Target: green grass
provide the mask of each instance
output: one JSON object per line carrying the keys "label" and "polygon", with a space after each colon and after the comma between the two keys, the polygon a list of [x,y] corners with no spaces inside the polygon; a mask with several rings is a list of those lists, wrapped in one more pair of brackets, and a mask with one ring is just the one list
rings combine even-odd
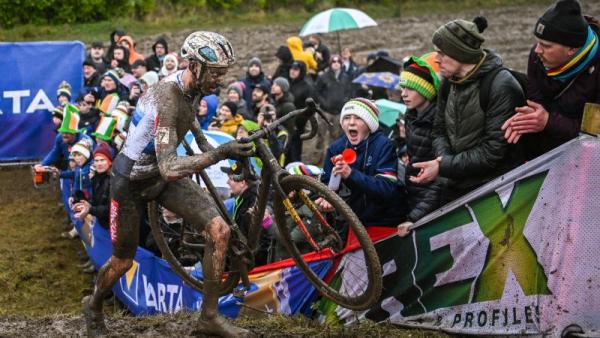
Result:
{"label": "green grass", "polygon": [[[24,25],[5,30],[0,30],[0,41],[79,40],[89,44],[94,40],[107,40],[109,33],[118,27],[123,28],[132,36],[139,37],[167,32],[196,29],[217,29],[221,27],[232,27],[274,24],[287,24],[300,26],[310,17],[321,10],[332,7],[332,1],[322,1],[315,11],[309,12],[298,6],[293,6],[286,8],[280,8],[270,12],[238,8],[230,11],[218,12],[206,10],[158,8],[144,20],[140,21],[129,18],[115,18],[114,20],[80,24],[44,25]],[[381,19],[402,16],[424,16],[432,14],[458,12],[470,9],[474,10],[507,6],[515,6],[536,4],[547,4],[548,0],[410,0],[406,1],[397,0],[398,5],[392,7],[379,4],[368,4],[356,7],[363,10],[376,19]]]}

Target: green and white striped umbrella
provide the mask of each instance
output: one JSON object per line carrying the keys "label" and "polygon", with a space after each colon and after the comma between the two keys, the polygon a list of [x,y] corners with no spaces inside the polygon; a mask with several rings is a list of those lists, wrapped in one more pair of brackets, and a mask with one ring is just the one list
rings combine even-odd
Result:
{"label": "green and white striped umbrella", "polygon": [[363,12],[359,10],[346,8],[334,8],[319,13],[311,18],[303,27],[299,34],[301,36],[305,36],[317,33],[324,33],[335,32],[344,30],[357,29],[372,26],[376,26],[377,24],[373,19]]}

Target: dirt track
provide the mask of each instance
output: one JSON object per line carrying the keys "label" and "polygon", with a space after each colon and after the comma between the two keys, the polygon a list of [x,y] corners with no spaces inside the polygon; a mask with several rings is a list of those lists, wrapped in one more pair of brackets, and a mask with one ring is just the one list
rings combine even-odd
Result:
{"label": "dirt track", "polygon": [[[342,46],[350,46],[358,63],[364,63],[367,54],[378,49],[387,49],[396,59],[411,54],[420,54],[431,50],[431,34],[440,25],[449,20],[459,17],[470,19],[477,15],[486,15],[490,25],[484,35],[488,38],[486,46],[497,50],[503,57],[508,66],[524,71],[527,55],[533,42],[532,29],[535,21],[544,7],[529,7],[507,8],[465,13],[461,15],[436,15],[425,17],[381,20],[378,27],[363,30],[342,33]],[[242,75],[246,60],[253,56],[261,57],[265,65],[266,74],[270,74],[276,66],[273,54],[279,45],[284,44],[287,37],[295,34],[300,28],[293,26],[276,25],[250,28],[222,29],[221,33],[230,38],[237,51],[239,61],[230,75]],[[82,317],[74,309],[78,309],[79,298],[73,297],[68,313],[41,317],[0,317],[0,336],[80,336],[84,334]],[[241,322],[244,327],[252,328],[258,335],[271,337],[280,336],[306,337],[311,336],[327,337],[334,336],[394,336],[398,335],[427,336],[432,334],[418,331],[386,331],[385,326],[358,328],[348,330],[326,328],[293,320],[288,321],[288,325],[265,323],[259,320]],[[189,313],[168,317],[133,318],[126,315],[116,314],[109,317],[108,324],[114,336],[162,336],[175,337],[188,336],[192,330],[192,321]],[[192,30],[166,34],[170,46],[176,46]],[[156,36],[139,39],[140,50],[147,54]],[[600,3],[588,3],[586,7],[590,15],[600,16]],[[326,36],[324,41],[335,49],[335,41]],[[80,278],[80,276],[62,274],[65,279]],[[50,314],[60,310],[49,307],[46,313]],[[8,218],[8,226],[14,226],[14,221]],[[0,237],[0,241],[12,241],[10,238]],[[6,194],[3,186],[0,194]],[[0,309],[5,308],[5,304],[0,304]]]}

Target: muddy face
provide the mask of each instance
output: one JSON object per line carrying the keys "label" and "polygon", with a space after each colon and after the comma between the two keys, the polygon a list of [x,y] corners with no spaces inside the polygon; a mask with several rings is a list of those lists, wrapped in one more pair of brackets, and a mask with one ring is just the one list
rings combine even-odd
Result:
{"label": "muddy face", "polygon": [[227,73],[227,67],[207,67],[206,71],[202,74],[202,78],[199,81],[199,87],[203,93],[212,93],[216,91],[219,87],[223,85],[225,76]]}

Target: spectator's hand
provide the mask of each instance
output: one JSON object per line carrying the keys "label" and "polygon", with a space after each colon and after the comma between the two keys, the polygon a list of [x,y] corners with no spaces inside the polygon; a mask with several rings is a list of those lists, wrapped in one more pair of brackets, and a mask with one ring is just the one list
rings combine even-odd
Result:
{"label": "spectator's hand", "polygon": [[110,68],[113,69],[117,68],[118,66],[118,61],[114,59],[112,59],[110,64]]}
{"label": "spectator's hand", "polygon": [[404,237],[408,235],[411,231],[411,229],[410,227],[415,223],[408,221],[406,221],[397,226],[397,232],[400,237]]}
{"label": "spectator's hand", "polygon": [[76,203],[73,207],[74,217],[80,220],[82,220],[88,215],[91,208],[91,206],[89,202],[85,201],[83,201]]}
{"label": "spectator's hand", "polygon": [[209,130],[213,131],[217,131],[221,129],[217,126],[217,122],[213,122],[209,124],[208,129]]}
{"label": "spectator's hand", "polygon": [[88,93],[84,96],[84,100],[90,102],[94,101],[95,102],[96,100],[94,96],[90,93]]}
{"label": "spectator's hand", "polygon": [[130,100],[138,98],[140,95],[140,88],[136,86],[133,86],[131,89],[129,97]]}
{"label": "spectator's hand", "polygon": [[512,117],[503,124],[502,130],[505,130],[505,137],[509,143],[516,143],[522,134],[533,133],[537,133],[543,131],[547,124],[549,116],[549,114],[542,105],[533,101],[527,100],[527,105],[522,107],[518,107],[514,110],[518,113]]}
{"label": "spectator's hand", "polygon": [[345,161],[341,160],[336,162],[335,166],[332,171],[332,174],[336,174],[334,175],[340,174],[343,179],[347,179],[350,175],[352,170],[348,164]]}
{"label": "spectator's hand", "polygon": [[318,206],[321,211],[330,212],[334,210],[333,206],[327,201],[324,198],[320,197],[315,200],[316,205]]}
{"label": "spectator's hand", "polygon": [[416,184],[426,184],[434,181],[437,177],[439,175],[440,163],[437,159],[429,161],[414,163],[412,167],[420,169],[420,170],[417,176],[409,176],[410,181]]}

